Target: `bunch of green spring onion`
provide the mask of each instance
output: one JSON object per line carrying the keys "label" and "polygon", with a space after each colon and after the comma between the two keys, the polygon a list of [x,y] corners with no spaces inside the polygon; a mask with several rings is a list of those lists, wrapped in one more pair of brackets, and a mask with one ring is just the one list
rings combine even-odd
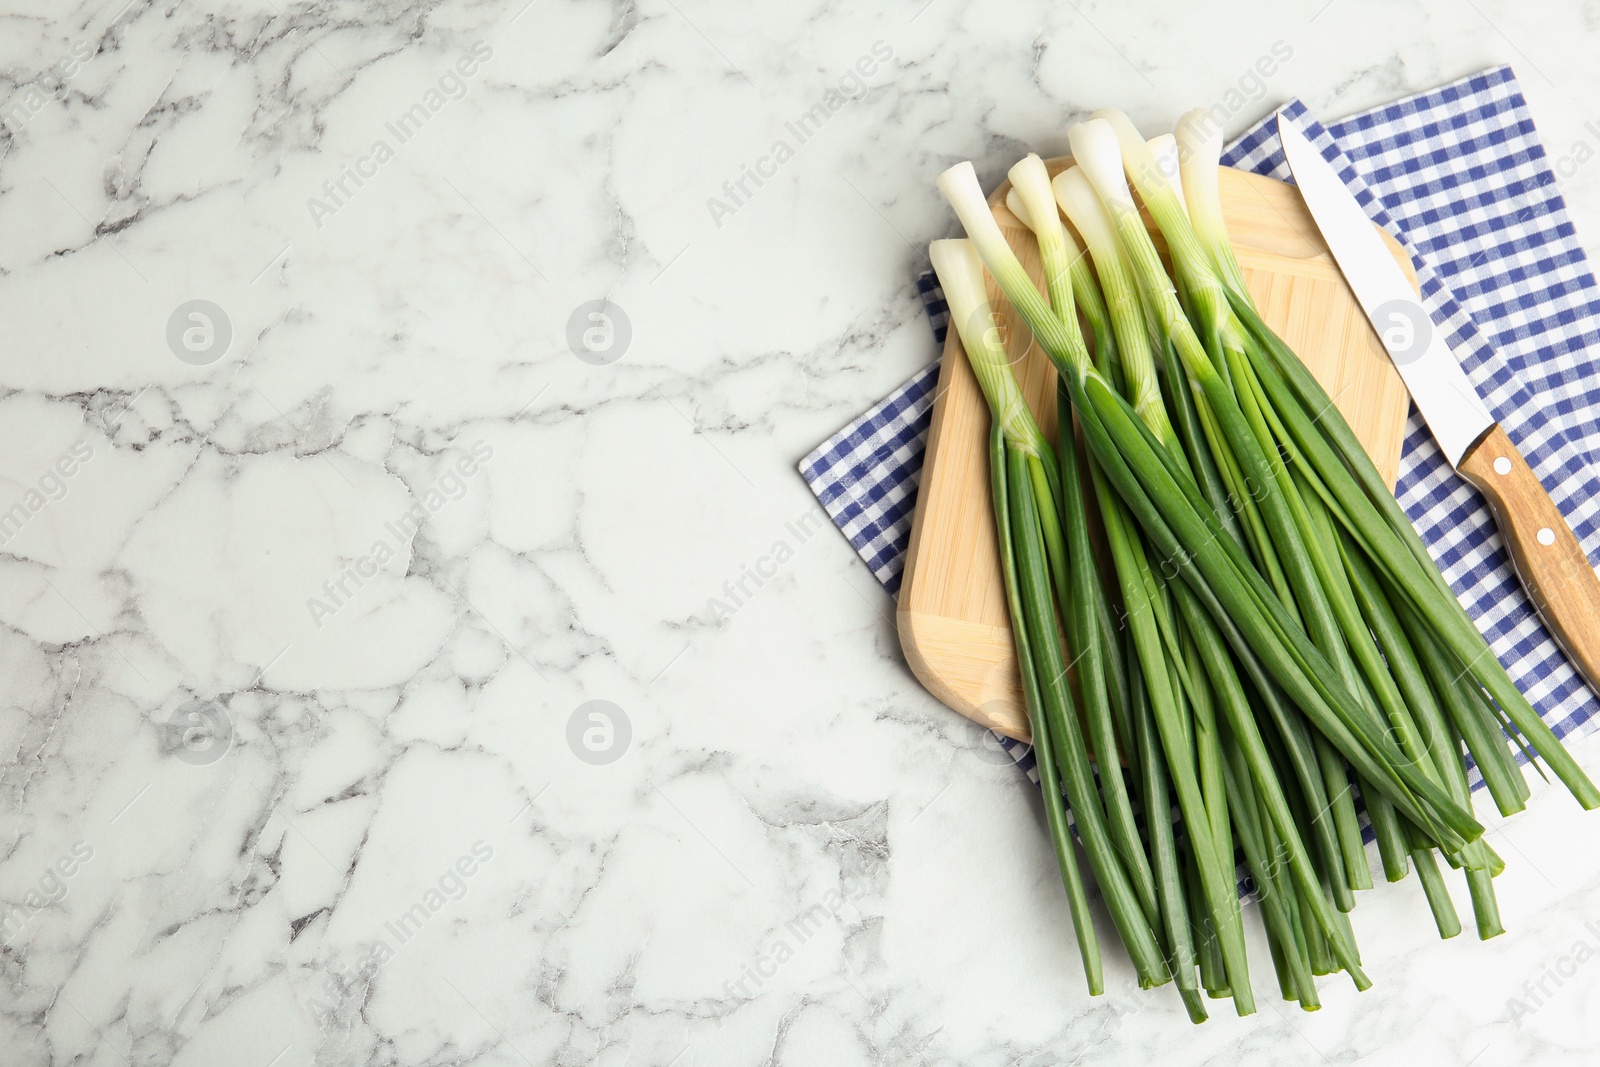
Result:
{"label": "bunch of green spring onion", "polygon": [[[991,410],[990,475],[1005,587],[1048,821],[1091,994],[1103,992],[1102,957],[1072,831],[1143,987],[1173,982],[1192,1020],[1206,1019],[1205,998],[1231,997],[1240,1015],[1254,1011],[1235,866],[1241,852],[1258,902],[1281,995],[1310,1011],[1320,1006],[1315,977],[1343,970],[1360,990],[1368,986],[1348,918],[1356,890],[1372,887],[1356,798],[1368,814],[1387,880],[1402,880],[1413,865],[1442,938],[1462,929],[1438,858],[1465,878],[1480,938],[1502,933],[1492,879],[1503,867],[1473,813],[1464,758],[1470,753],[1502,815],[1520,811],[1530,793],[1507,742],[1551,769],[1586,809],[1600,805],[1600,793],[1522,696],[1461,607],[1348,424],[1304,365],[1260,318],[1226,234],[1217,185],[1220,140],[1191,112],[1171,137],[1147,143],[1120,112],[1106,111],[1068,131],[1075,165],[1054,178],[1032,154],[1012,168],[1008,206],[1034,234],[1044,271],[1042,294],[1003,236],[969,162],[949,169],[937,181],[969,236],[934,242],[930,253],[969,360]],[[987,294],[985,269],[1058,371],[1058,434],[1047,441],[1015,382]],[[1158,256],[1134,193],[1164,238],[1172,269]],[[1109,548],[1109,565],[1093,549],[1095,522]]]}

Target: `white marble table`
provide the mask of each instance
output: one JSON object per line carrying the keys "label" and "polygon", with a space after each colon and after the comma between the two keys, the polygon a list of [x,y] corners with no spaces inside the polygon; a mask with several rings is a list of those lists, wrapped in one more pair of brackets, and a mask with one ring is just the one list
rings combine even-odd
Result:
{"label": "white marble table", "polygon": [[[1027,147],[1059,153],[1073,113],[1115,102],[1151,128],[1195,104],[1225,102],[1235,131],[1293,93],[1330,118],[1506,60],[1516,65],[1584,236],[1600,242],[1600,81],[1593,7],[1518,3],[1068,4],[717,5],[704,1],[350,4],[69,1],[0,15],[0,311],[0,663],[5,705],[0,783],[0,1060],[9,1065],[602,1064],[1431,1064],[1594,1063],[1600,1027],[1600,822],[1550,791],[1494,839],[1511,866],[1498,886],[1509,937],[1438,943],[1415,882],[1366,894],[1354,917],[1375,989],[1330,981],[1318,1016],[1276,1007],[1191,1029],[1169,990],[1140,995],[1125,962],[1108,963],[1109,997],[1088,1001],[1032,789],[920,689],[900,659],[889,602],[794,474],[796,458],[933,357],[911,282],[927,241],[953,230],[931,178],[967,155],[990,181]],[[581,360],[588,302],[608,299],[625,312]],[[1267,79],[1251,72],[1275,48],[1291,53]]]}

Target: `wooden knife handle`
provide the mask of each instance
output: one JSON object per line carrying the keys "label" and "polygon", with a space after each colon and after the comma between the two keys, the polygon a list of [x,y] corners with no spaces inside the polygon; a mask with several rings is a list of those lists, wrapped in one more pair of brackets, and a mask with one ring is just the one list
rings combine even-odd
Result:
{"label": "wooden knife handle", "polygon": [[1582,547],[1534,472],[1498,424],[1462,460],[1457,470],[1482,492],[1495,515],[1512,560],[1535,607],[1547,628],[1592,689],[1600,694],[1600,582]]}

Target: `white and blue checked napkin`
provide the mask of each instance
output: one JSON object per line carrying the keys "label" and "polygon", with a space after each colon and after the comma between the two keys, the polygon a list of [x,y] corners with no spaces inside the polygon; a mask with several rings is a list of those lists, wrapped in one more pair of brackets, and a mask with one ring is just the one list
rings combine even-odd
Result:
{"label": "white and blue checked napkin", "polygon": [[[1600,545],[1600,471],[1590,459],[1600,453],[1600,295],[1513,72],[1505,66],[1322,127],[1297,99],[1282,110],[1318,145],[1371,216],[1412,252],[1426,305],[1491,408],[1549,490],[1593,560]],[[1403,448],[1396,496],[1512,678],[1558,737],[1600,726],[1600,703],[1574,672],[1533,611],[1484,502],[1445,462],[1427,428],[1412,410]],[[898,590],[938,374],[936,362],[806,456],[799,471],[891,596]],[[1222,162],[1279,179],[1290,178],[1271,115],[1229,147]],[[948,312],[931,273],[916,280],[941,345]],[[1033,770],[1027,745],[1002,741],[1024,770]]]}

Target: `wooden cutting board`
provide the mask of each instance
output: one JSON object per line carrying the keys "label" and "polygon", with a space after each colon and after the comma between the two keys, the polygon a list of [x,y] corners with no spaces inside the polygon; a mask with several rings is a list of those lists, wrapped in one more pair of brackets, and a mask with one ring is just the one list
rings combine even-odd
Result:
{"label": "wooden cutting board", "polygon": [[[897,612],[899,636],[911,670],[938,699],[965,716],[1011,737],[1027,740],[1029,732],[1003,590],[990,504],[987,453],[988,411],[954,328],[948,333]],[[1403,383],[1346,284],[1297,191],[1290,184],[1223,167],[1219,185],[1229,232],[1249,287],[1266,321],[1304,360],[1335,401],[1391,486],[1396,477],[1409,399]],[[1047,437],[1055,435],[1055,370],[1035,345],[1023,319],[1000,294],[990,278],[989,297],[1002,323],[1023,390]],[[1010,243],[1043,292],[1042,274],[1033,236],[1003,205],[1008,182],[989,201]],[[1416,285],[1408,255],[1385,233],[1392,252]],[[1072,163],[1064,158],[1048,161],[1052,175]]]}

